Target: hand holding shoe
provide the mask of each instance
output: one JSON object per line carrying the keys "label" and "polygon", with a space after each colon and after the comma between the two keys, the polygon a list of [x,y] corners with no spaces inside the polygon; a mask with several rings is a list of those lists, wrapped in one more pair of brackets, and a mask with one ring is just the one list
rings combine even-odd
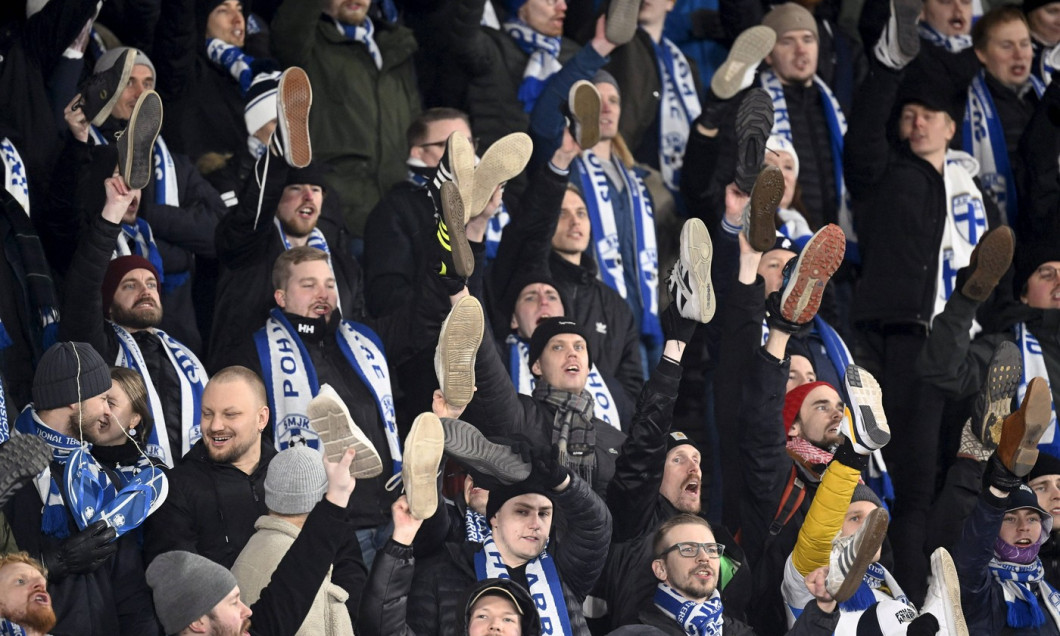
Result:
{"label": "hand holding shoe", "polygon": [[554,446],[548,447],[534,447],[531,452],[531,473],[529,479],[536,481],[548,490],[559,492],[565,489],[569,483],[570,473],[558,460],[558,447]]}
{"label": "hand holding shoe", "polygon": [[65,539],[57,545],[50,548],[46,548],[42,554],[42,560],[49,571],[49,579],[60,579],[70,574],[87,574],[96,570],[112,555],[117,551],[117,532],[102,519],[87,527],[82,531]]}
{"label": "hand holding shoe", "polygon": [[1022,483],[1022,479],[1007,468],[996,452],[990,455],[990,457],[986,464],[983,477],[983,488],[992,487],[1007,494],[1018,489]]}

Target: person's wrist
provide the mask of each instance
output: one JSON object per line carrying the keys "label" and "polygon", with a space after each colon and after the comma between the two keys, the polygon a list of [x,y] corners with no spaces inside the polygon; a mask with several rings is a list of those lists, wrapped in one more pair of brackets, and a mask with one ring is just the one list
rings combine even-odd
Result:
{"label": "person's wrist", "polygon": [[404,546],[411,546],[414,540],[417,530],[413,528],[402,526],[396,526],[392,534],[392,539],[397,543]]}

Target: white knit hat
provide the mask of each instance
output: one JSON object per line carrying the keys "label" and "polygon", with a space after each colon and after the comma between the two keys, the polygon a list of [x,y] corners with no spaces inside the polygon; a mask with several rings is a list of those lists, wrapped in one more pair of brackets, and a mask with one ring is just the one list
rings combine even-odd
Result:
{"label": "white knit hat", "polygon": [[776,135],[772,135],[767,139],[766,146],[767,151],[779,152],[783,151],[789,153],[792,157],[794,161],[794,170],[796,179],[798,178],[800,168],[799,157],[792,143],[787,138]]}

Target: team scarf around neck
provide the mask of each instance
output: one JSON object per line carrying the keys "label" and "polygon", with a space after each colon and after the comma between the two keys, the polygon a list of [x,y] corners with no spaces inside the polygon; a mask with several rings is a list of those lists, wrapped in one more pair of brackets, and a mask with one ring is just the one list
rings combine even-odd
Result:
{"label": "team scarf around neck", "polygon": [[[308,404],[319,391],[320,386],[314,365],[297,332],[279,308],[273,308],[265,327],[253,335],[262,369],[270,407],[274,420],[274,444],[281,451],[298,442],[304,442],[310,447],[323,451],[318,434],[312,430],[306,413]],[[341,320],[336,330],[335,336],[339,349],[350,366],[373,396],[382,422],[393,464],[393,476],[401,473],[402,457],[388,367],[379,337],[367,326],[351,321]]]}
{"label": "team scarf around neck", "polygon": [[163,263],[153,234],[153,230],[145,219],[138,217],[132,224],[120,223],[121,231],[116,241],[115,248],[112,254],[112,259],[133,254],[143,257],[151,263],[162,278],[159,282],[165,288],[165,276],[163,272]]}
{"label": "team scarf around neck", "polygon": [[0,636],[27,636],[27,632],[22,627],[11,622],[8,619],[0,618]]}
{"label": "team scarf around neck", "polygon": [[[631,292],[625,284],[624,267],[636,267],[641,305],[641,333],[654,343],[661,344],[663,340],[658,315],[658,257],[655,232],[653,208],[642,179],[625,167],[617,157],[613,156],[612,161],[625,182],[624,192],[613,191],[599,157],[591,150],[586,150],[575,160],[579,168],[580,181],[591,223],[594,251],[602,281],[626,299]],[[620,250],[614,207],[611,201],[613,196],[629,196],[635,229],[637,263],[623,263]]]}
{"label": "team scarf around neck", "polygon": [[861,583],[853,595],[846,601],[840,604],[840,610],[844,612],[855,612],[864,611],[877,602],[874,590],[880,590],[896,600],[909,605],[910,603],[899,585],[887,569],[877,562],[869,564]]}
{"label": "team scarf around neck", "polygon": [[[532,396],[537,382],[530,371],[529,358],[529,348],[526,342],[514,334],[509,334],[506,339],[509,349],[509,365],[510,375],[515,387],[520,394]],[[594,403],[594,416],[606,422],[618,430],[621,430],[621,421],[616,405],[609,388],[604,381],[595,364],[590,369],[585,389],[592,395]]]}
{"label": "team scarf around neck", "polygon": [[701,107],[690,65],[681,50],[671,41],[664,37],[660,43],[653,43],[662,81],[663,94],[659,106],[659,165],[664,182],[670,190],[676,192],[680,183],[680,172],[692,122],[701,114]]}
{"label": "team scarf around neck", "polygon": [[[179,208],[179,194],[175,166],[173,157],[162,137],[158,136],[153,147],[153,153],[155,193],[155,203],[161,205],[167,205]],[[105,136],[96,126],[90,126],[89,134],[95,145],[109,145]]]}
{"label": "team scarf around neck", "polygon": [[[1042,377],[1050,388],[1050,397],[1052,392],[1047,368],[1041,345],[1035,336],[1027,327],[1026,323],[1021,323],[1016,326],[1016,340],[1021,352],[1023,367],[1021,379],[1017,390],[1016,403],[1021,404],[1025,395],[1030,379],[1037,377]],[[1054,456],[1060,456],[1060,437],[1057,430],[1057,417],[1055,403],[1051,404],[1051,421],[1039,442],[1038,448]]]}
{"label": "team scarf around neck", "polygon": [[[1016,183],[1012,171],[1002,124],[986,82],[985,70],[980,70],[971,83],[968,89],[965,113],[962,129],[963,148],[979,162],[981,169],[979,176],[984,188],[993,196],[1008,225],[1014,225],[1018,210]],[[1030,75],[1029,80],[1034,90],[1040,98],[1046,88],[1037,77]]]}
{"label": "team scarf around neck", "polygon": [[377,69],[381,69],[383,62],[380,50],[374,39],[374,26],[370,18],[366,17],[362,25],[353,25],[345,24],[333,19],[333,21],[340,35],[350,40],[364,44]]}
{"label": "team scarf around neck", "polygon": [[1037,50],[1037,58],[1038,62],[1032,70],[1037,73],[1038,78],[1046,87],[1051,81],[1052,75],[1055,71],[1060,70],[1060,43],[1049,47],[1040,44],[1031,38]]}
{"label": "team scarf around neck", "polygon": [[[318,227],[314,227],[307,238],[306,246],[319,249],[327,254],[327,261],[333,276],[335,276],[335,270],[333,265],[331,252],[325,236]],[[278,217],[273,216],[273,221],[285,250],[290,250],[293,246],[288,237]],[[341,299],[336,292],[336,305],[341,312]]]}
{"label": "team scarf around neck", "polygon": [[522,82],[518,90],[518,98],[523,105],[525,113],[531,112],[537,100],[543,92],[548,79],[561,69],[562,65],[558,58],[561,48],[561,37],[546,36],[533,29],[520,19],[516,18],[504,23],[503,28],[514,40],[518,47],[530,57],[524,70]]}
{"label": "team scarf around neck", "polygon": [[3,162],[4,172],[4,187],[18,202],[26,213],[30,215],[30,203],[27,177],[25,164],[13,143],[5,137],[0,140],[0,158]]}
{"label": "team scarf around neck", "polygon": [[[525,572],[530,595],[534,599],[540,618],[542,634],[561,634],[567,636],[573,635],[561,582],[554,561],[546,549],[537,557],[529,561],[526,565]],[[474,558],[477,580],[481,581],[490,578],[512,579],[492,536],[488,536],[484,542],[482,549],[475,553]]]}
{"label": "team scarf around neck", "polygon": [[141,525],[148,515],[162,503],[168,490],[166,478],[162,472],[155,468],[141,472],[135,479],[118,490],[103,469],[91,455],[88,446],[45,425],[35,414],[32,405],[28,405],[17,418],[16,428],[19,432],[40,437],[51,447],[53,465],[57,464],[63,466],[63,475],[53,475],[50,466],[35,477],[35,484],[44,506],[42,517],[42,533],[60,540],[70,535],[67,517],[70,513],[80,530],[101,519],[114,528],[118,536]]}
{"label": "team scarf around neck", "polygon": [[1025,565],[1000,561],[995,558],[990,561],[988,567],[991,573],[1002,588],[1007,609],[1006,623],[1013,628],[1027,628],[1038,627],[1044,624],[1046,619],[1034,589],[1040,593],[1050,617],[1055,625],[1060,627],[1060,595],[1044,580],[1044,569],[1040,559]]}
{"label": "team scarf around neck", "polygon": [[491,528],[484,514],[479,513],[468,507],[465,512],[465,524],[466,538],[468,542],[484,544],[491,536],[492,534]]}
{"label": "team scarf around neck", "polygon": [[135,370],[142,375],[147,392],[148,403],[155,425],[152,429],[146,442],[145,452],[162,460],[170,468],[174,467],[178,459],[188,453],[193,445],[201,438],[200,419],[202,399],[208,376],[204,366],[190,349],[161,330],[153,332],[163,344],[163,348],[180,381],[181,445],[180,450],[170,448],[168,430],[179,423],[166,421],[164,409],[139,345],[129,332],[117,324],[111,323],[119,344],[115,365]]}
{"label": "team scarf around neck", "polygon": [[918,29],[920,37],[935,46],[941,47],[951,53],[958,53],[971,47],[973,43],[970,35],[961,34],[952,36],[945,36],[924,21],[918,22]]}
{"label": "team scarf around neck", "polygon": [[207,58],[225,70],[236,80],[240,87],[241,93],[245,96],[252,83],[254,75],[252,68],[255,58],[246,54],[238,47],[215,38],[206,38],[206,45]]}
{"label": "team scarf around neck", "polygon": [[684,633],[690,636],[722,636],[723,622],[723,606],[719,591],[715,589],[712,595],[705,602],[699,603],[687,599],[674,589],[664,583],[659,582],[653,597],[654,605],[661,613],[674,620],[680,625]]}
{"label": "team scarf around neck", "polygon": [[551,443],[558,447],[560,463],[573,471],[587,483],[593,483],[593,473],[595,466],[595,448],[594,401],[591,395],[585,390],[577,394],[555,388],[542,381],[537,383],[532,394],[534,399],[551,405],[557,409],[553,418]]}
{"label": "team scarf around neck", "polygon": [[[942,236],[939,246],[936,289],[932,318],[938,315],[945,309],[945,305],[955,288],[958,270],[968,265],[975,247],[988,228],[988,221],[982,193],[973,177],[978,171],[978,162],[966,152],[948,150],[943,172],[947,208]],[[972,328],[977,332],[978,325]]]}
{"label": "team scarf around neck", "polygon": [[[857,242],[849,202],[849,197],[843,174],[843,138],[847,129],[847,122],[840,106],[833,93],[823,81],[815,74],[813,81],[821,96],[821,101],[824,106],[825,119],[830,133],[829,138],[833,161],[833,169],[837,198],[836,205],[838,221],[846,236],[848,244]],[[783,137],[789,141],[793,141],[793,135],[782,83],[777,75],[771,70],[764,70],[759,75],[761,84],[772,100],[774,109],[774,123],[771,133]],[[848,254],[852,253],[848,247]]]}

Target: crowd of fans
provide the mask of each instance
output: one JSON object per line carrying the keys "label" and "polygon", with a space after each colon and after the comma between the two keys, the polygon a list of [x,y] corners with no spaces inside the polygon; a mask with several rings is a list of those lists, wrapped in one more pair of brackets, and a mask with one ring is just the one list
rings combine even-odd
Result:
{"label": "crowd of fans", "polygon": [[195,0],[27,0],[0,10],[0,488],[0,636],[113,634],[408,635],[1054,635],[1060,630],[1060,218],[1060,18],[1060,1],[956,0]]}

